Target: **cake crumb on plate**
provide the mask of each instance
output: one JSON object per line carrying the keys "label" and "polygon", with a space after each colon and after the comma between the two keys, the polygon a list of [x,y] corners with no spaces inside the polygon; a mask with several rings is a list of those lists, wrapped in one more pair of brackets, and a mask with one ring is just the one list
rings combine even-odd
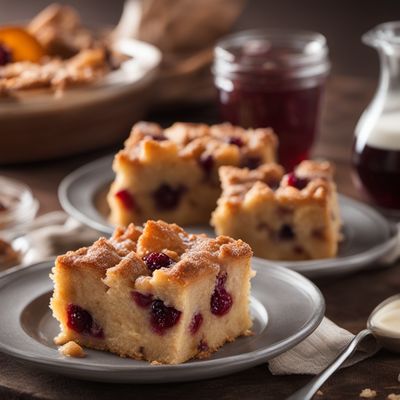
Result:
{"label": "cake crumb on plate", "polygon": [[80,345],[73,341],[70,341],[65,344],[59,348],[59,352],[63,355],[69,357],[76,357],[81,358],[86,357],[86,353]]}
{"label": "cake crumb on plate", "polygon": [[359,396],[361,398],[375,398],[377,394],[377,392],[376,391],[369,388],[367,388],[362,390]]}

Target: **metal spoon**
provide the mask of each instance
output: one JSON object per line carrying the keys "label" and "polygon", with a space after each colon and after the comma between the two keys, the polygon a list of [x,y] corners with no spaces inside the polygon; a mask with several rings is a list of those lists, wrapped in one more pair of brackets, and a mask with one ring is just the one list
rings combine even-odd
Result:
{"label": "metal spoon", "polygon": [[371,313],[367,322],[367,328],[358,333],[354,338],[329,366],[318,375],[313,378],[308,384],[287,398],[286,400],[310,400],[317,391],[336,370],[354,353],[360,343],[367,337],[373,335],[380,345],[394,352],[400,352],[400,332],[396,335],[394,332],[378,327],[374,318],[381,309],[391,303],[400,299],[400,295],[396,295],[387,299],[378,305]]}

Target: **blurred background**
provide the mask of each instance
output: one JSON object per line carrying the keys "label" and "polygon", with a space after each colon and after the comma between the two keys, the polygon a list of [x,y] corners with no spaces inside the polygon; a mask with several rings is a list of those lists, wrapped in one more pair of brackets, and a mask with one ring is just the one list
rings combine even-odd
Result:
{"label": "blurred background", "polygon": [[[219,121],[216,93],[210,71],[214,39],[227,31],[234,20],[232,31],[260,28],[301,29],[323,33],[327,39],[332,67],[322,108],[322,120],[319,137],[314,146],[314,155],[345,162],[350,160],[354,130],[359,117],[372,98],[378,81],[379,73],[379,59],[375,50],[361,43],[361,35],[380,23],[400,19],[400,0],[366,0],[362,1],[305,0],[298,2],[287,0],[272,1],[264,0],[247,0],[240,17],[236,19],[236,11],[241,9],[242,0],[193,0],[193,7],[189,1],[182,1],[183,9],[176,0],[149,0],[141,2],[141,19],[146,21],[144,29],[141,24],[137,38],[154,44],[163,52],[163,66],[151,93],[151,100],[140,118],[155,121],[167,126],[176,120],[213,123]],[[120,19],[125,0],[66,0],[59,3],[74,7],[80,15],[82,23],[90,28],[114,27]],[[21,21],[29,21],[53,1],[50,0],[0,0],[0,25]],[[113,127],[115,132],[105,132],[109,142],[120,146],[136,117],[131,115],[124,128]],[[75,141],[69,132],[77,130],[63,125],[71,142]],[[112,123],[115,119],[96,113]],[[212,15],[218,15],[219,21],[212,20]],[[82,147],[79,131],[77,144]],[[177,43],[184,43],[185,47],[178,48]],[[163,24],[164,19],[170,21],[170,25]],[[99,122],[92,121],[94,127],[99,126]],[[29,154],[29,160],[38,159]],[[85,131],[85,137],[90,138],[90,134]],[[132,102],[132,110],[138,103]],[[83,119],[85,112],[78,113]],[[190,15],[187,10],[196,10]]]}
{"label": "blurred background", "polygon": [[[263,0],[249,0],[242,15],[235,25],[234,30],[263,27],[298,28],[313,30],[323,33],[327,37],[333,66],[333,74],[355,75],[365,77],[377,78],[379,65],[376,53],[361,43],[361,35],[369,29],[382,22],[400,19],[400,0],[366,0],[362,1],[326,0],[303,0],[299,2],[288,0],[273,1]],[[96,0],[65,0],[62,4],[70,4],[78,9],[84,22],[92,26],[117,23],[121,14],[123,4],[123,0],[104,1]],[[33,1],[23,0],[0,0],[0,23],[10,22],[14,20],[29,19],[52,2],[49,0],[37,0]]]}

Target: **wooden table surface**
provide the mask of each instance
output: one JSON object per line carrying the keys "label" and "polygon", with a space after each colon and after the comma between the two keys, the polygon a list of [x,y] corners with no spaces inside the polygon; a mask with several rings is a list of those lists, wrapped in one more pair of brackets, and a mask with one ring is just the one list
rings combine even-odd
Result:
{"label": "wooden table surface", "polygon": [[[236,399],[283,399],[309,381],[310,376],[271,376],[266,364],[229,376],[198,382],[151,385],[132,385],[97,383],[75,380],[48,373],[23,365],[7,356],[0,355],[0,399],[97,399],[185,399],[192,400],[209,398],[221,400]],[[375,83],[357,78],[333,77],[329,83],[320,139],[315,149],[315,155],[324,157],[334,161],[337,167],[337,181],[340,192],[358,199],[363,197],[352,184],[349,158],[355,123],[373,94]],[[399,292],[400,286],[400,262],[390,268],[370,270],[347,276],[316,281],[325,296],[327,307],[326,315],[338,324],[353,332],[361,330],[365,325],[367,317],[374,306],[387,297]],[[372,388],[378,392],[376,399],[385,399],[389,393],[400,393],[400,385],[398,378],[400,371],[399,357],[382,350],[376,356],[350,368],[339,371],[324,385],[320,399],[357,399],[362,388]],[[41,213],[59,209],[56,191],[60,180],[68,173],[87,162],[114,149],[57,161],[0,168],[1,174],[19,179],[29,184],[41,203]],[[212,121],[216,118],[212,107],[199,107],[195,109],[154,113],[148,118],[166,123],[176,120]]]}

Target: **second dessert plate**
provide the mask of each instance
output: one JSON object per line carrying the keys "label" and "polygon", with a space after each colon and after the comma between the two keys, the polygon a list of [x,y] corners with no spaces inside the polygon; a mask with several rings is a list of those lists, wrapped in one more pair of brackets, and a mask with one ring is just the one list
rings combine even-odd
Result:
{"label": "second dessert plate", "polygon": [[[370,266],[394,249],[398,240],[398,229],[372,208],[362,203],[339,194],[339,203],[344,226],[343,227],[344,240],[340,245],[337,257],[329,259],[293,262],[261,260],[265,265],[274,266],[282,265],[310,277],[315,277],[339,275],[359,270]],[[110,184],[114,178],[112,167],[113,154],[83,166],[70,174],[61,183],[59,189],[59,200],[65,211],[74,218],[107,236],[111,235],[114,229],[107,219],[109,209],[106,201],[106,197]],[[184,228],[188,231],[194,233],[206,233],[214,236],[214,232],[210,226],[194,226]]]}
{"label": "second dessert plate", "polygon": [[112,382],[137,383],[150,383],[184,381],[205,379],[229,374],[264,363],[268,360],[290,349],[313,332],[322,320],[325,309],[324,301],[320,292],[313,283],[296,273],[284,268],[266,267],[259,260],[254,259],[252,265],[257,274],[252,281],[251,301],[250,305],[253,322],[253,336],[239,338],[233,342],[225,345],[207,360],[193,360],[177,365],[153,365],[145,361],[138,361],[127,358],[122,358],[110,353],[93,350],[86,350],[87,358],[73,358],[61,356],[52,340],[59,332],[58,322],[53,318],[48,305],[53,286],[49,276],[53,262],[44,262],[21,268],[17,268],[0,276],[0,303],[3,311],[0,315],[0,351],[41,369],[81,379]]}

